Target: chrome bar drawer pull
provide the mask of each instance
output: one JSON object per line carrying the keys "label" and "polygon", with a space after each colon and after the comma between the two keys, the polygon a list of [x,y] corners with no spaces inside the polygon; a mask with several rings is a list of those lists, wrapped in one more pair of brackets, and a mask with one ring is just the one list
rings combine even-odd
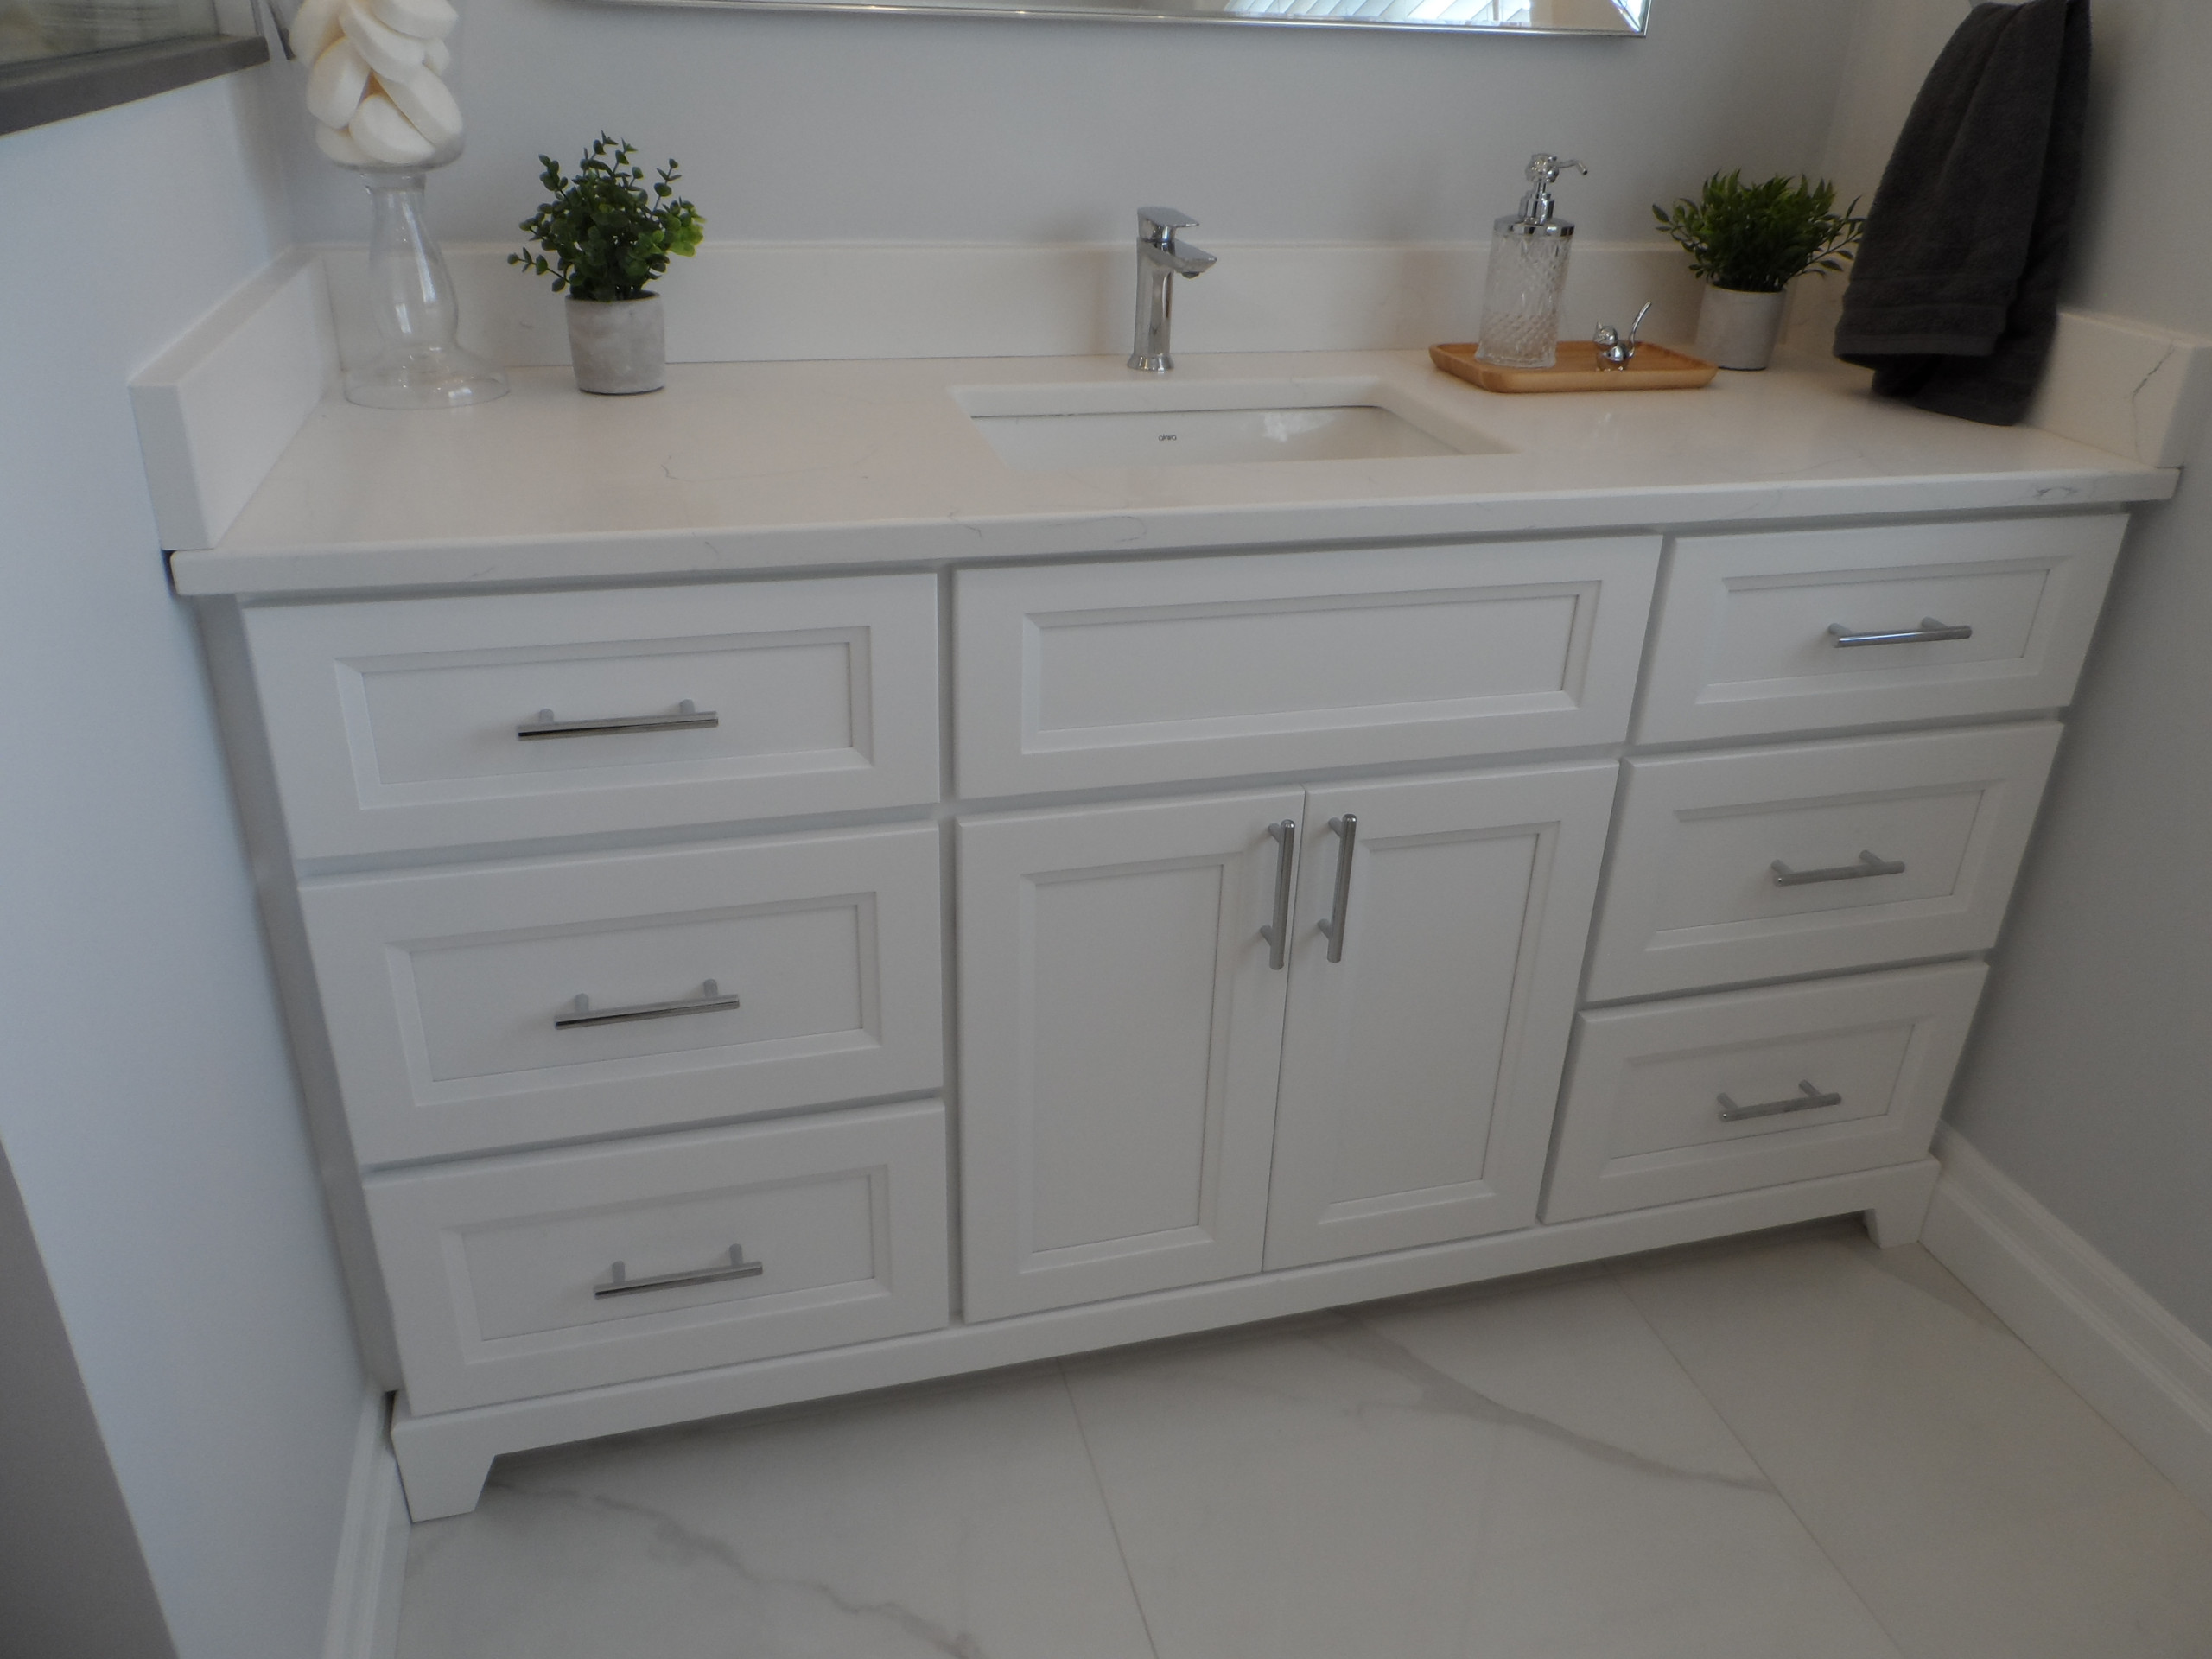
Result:
{"label": "chrome bar drawer pull", "polygon": [[1899,874],[1908,868],[1904,861],[1885,860],[1872,851],[1862,850],[1858,861],[1849,865],[1808,870],[1794,870],[1779,859],[1770,865],[1775,886],[1786,887]]}
{"label": "chrome bar drawer pull", "polygon": [[617,1260],[611,1264],[609,1282],[592,1288],[595,1299],[761,1276],[766,1266],[759,1261],[745,1261],[741,1246],[732,1245],[727,1263],[700,1269],[633,1281],[627,1277],[626,1262]]}
{"label": "chrome bar drawer pull", "polygon": [[1970,625],[1948,625],[1934,618],[1923,617],[1916,629],[1859,632],[1841,623],[1831,625],[1827,631],[1835,646],[1848,647],[1911,643],[1929,643],[1970,639],[1974,632]]}
{"label": "chrome bar drawer pull", "polygon": [[1725,1091],[1718,1096],[1720,1121],[1734,1122],[1840,1105],[1844,1097],[1839,1093],[1823,1093],[1808,1081],[1801,1080],[1798,1095],[1767,1103],[1739,1107]]}
{"label": "chrome bar drawer pull", "polygon": [[1339,836],[1332,916],[1318,924],[1319,931],[1330,939],[1326,959],[1332,963],[1342,962],[1358,820],[1357,815],[1348,813],[1330,821],[1329,828]]}
{"label": "chrome bar drawer pull", "polygon": [[1269,963],[1271,970],[1281,970],[1286,967],[1297,826],[1294,820],[1284,820],[1268,826],[1268,834],[1278,842],[1279,849],[1272,922],[1259,930],[1259,935],[1270,947]]}
{"label": "chrome bar drawer pull", "polygon": [[669,714],[563,721],[556,719],[551,709],[541,709],[535,721],[517,726],[516,735],[519,741],[528,741],[625,733],[712,728],[719,727],[718,715],[714,711],[699,711],[691,699],[683,700],[676,712]]}
{"label": "chrome bar drawer pull", "polygon": [[700,998],[598,1010],[592,1010],[588,995],[576,995],[569,1013],[556,1016],[553,1023],[557,1030],[639,1021],[740,1007],[738,995],[721,995],[717,981],[705,981]]}

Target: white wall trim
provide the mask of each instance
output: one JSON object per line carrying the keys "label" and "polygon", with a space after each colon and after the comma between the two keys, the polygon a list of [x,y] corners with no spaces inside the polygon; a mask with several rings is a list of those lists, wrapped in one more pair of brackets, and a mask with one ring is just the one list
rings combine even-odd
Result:
{"label": "white wall trim", "polygon": [[[1129,244],[817,244],[709,241],[656,285],[664,302],[670,361],[710,362],[1127,354],[1132,336],[1136,263]],[[1220,262],[1201,279],[1177,284],[1173,346],[1181,353],[1408,348],[1475,337],[1486,266],[1487,243],[1209,243]],[[557,365],[569,362],[563,296],[505,263],[514,243],[453,243],[443,249],[461,313],[461,343],[506,366]],[[1562,332],[1586,339],[1600,321],[1626,325],[1646,299],[1656,302],[1645,337],[1687,345],[1694,334],[1700,291],[1678,250],[1656,237],[1647,243],[1582,242],[1574,250],[1564,299]],[[352,366],[376,348],[368,307],[366,251],[359,244],[323,246],[343,359]]]}
{"label": "white wall trim", "polygon": [[1928,1250],[2010,1325],[2029,1347],[2101,1414],[2197,1506],[2212,1516],[2212,1347],[1946,1125],[1939,1133],[1935,1151],[1944,1166],[1921,1238]]}
{"label": "white wall trim", "polygon": [[2044,384],[2026,418],[2028,423],[2148,465],[2177,467],[2189,459],[2212,407],[2212,340],[2188,336],[2118,317],[2077,311],[2062,311]]}
{"label": "white wall trim", "polygon": [[130,379],[129,389],[162,545],[166,549],[207,547],[218,542],[315,407],[338,381],[339,357],[323,265],[309,249],[287,251],[232,292]]}
{"label": "white wall trim", "polygon": [[389,1433],[391,1397],[372,1383],[365,1393],[359,1424],[322,1659],[392,1659],[396,1652],[410,1522]]}

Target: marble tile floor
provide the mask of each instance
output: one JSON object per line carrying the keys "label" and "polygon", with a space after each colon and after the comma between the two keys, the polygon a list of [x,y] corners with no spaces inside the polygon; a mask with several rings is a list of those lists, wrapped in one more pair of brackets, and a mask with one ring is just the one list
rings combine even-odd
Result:
{"label": "marble tile floor", "polygon": [[1877,1251],[1853,1224],[1833,1224],[830,1404],[502,1459],[476,1513],[414,1529],[405,1581],[400,1659],[2212,1659],[2212,1525],[1921,1249]]}

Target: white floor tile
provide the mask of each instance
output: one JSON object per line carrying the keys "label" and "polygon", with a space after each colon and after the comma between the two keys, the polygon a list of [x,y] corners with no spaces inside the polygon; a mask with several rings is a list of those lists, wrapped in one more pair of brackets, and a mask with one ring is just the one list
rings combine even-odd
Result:
{"label": "white floor tile", "polygon": [[1882,1254],[1837,1236],[1796,1236],[1618,1265],[1619,1282],[1910,1659],[2202,1659],[2212,1653],[2212,1524],[1916,1246]]}
{"label": "white floor tile", "polygon": [[477,1512],[415,1529],[405,1591],[400,1659],[1151,1659],[1152,1653],[1062,1381],[1048,1370],[752,1425],[741,1423],[517,1459],[499,1467]]}
{"label": "white floor tile", "polygon": [[1662,1659],[1885,1658],[1897,1651],[1610,1279],[1585,1277],[1452,1302],[1391,1308],[1268,1334],[1189,1344],[1068,1364],[1071,1386],[1160,1659]]}

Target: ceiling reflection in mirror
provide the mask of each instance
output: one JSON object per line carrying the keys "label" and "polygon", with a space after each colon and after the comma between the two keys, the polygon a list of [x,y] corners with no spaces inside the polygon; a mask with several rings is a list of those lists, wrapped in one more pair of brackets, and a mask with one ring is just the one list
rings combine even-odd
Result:
{"label": "ceiling reflection in mirror", "polygon": [[997,16],[1354,28],[1381,28],[1558,35],[1618,36],[1643,35],[1651,0],[615,0],[615,3],[684,5],[725,9],[963,16]]}

